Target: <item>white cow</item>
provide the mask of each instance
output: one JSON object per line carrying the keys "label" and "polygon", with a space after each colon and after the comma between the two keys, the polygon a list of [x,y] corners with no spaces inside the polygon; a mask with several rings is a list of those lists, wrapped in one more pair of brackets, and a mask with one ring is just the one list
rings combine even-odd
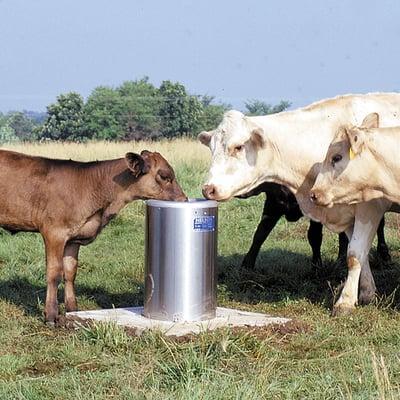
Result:
{"label": "white cow", "polygon": [[210,148],[212,155],[212,162],[208,179],[203,188],[203,193],[206,198],[222,201],[248,192],[264,181],[275,182],[286,186],[293,191],[304,214],[315,220],[320,221],[330,229],[337,232],[345,231],[350,241],[348,251],[348,276],[341,294],[333,309],[333,315],[350,312],[357,305],[358,284],[361,273],[359,303],[368,303],[375,297],[375,286],[369,266],[368,255],[379,222],[385,212],[391,208],[391,202],[387,200],[376,200],[356,205],[340,205],[329,208],[317,206],[310,200],[310,192],[328,148],[339,126],[346,124],[359,125],[367,114],[375,112],[379,113],[382,126],[400,125],[400,94],[392,93],[377,93],[364,95],[347,95],[321,101],[300,109],[266,116],[248,117],[237,111],[230,111],[225,114],[222,122],[214,131],[199,133],[199,140]]}
{"label": "white cow", "polygon": [[385,198],[400,204],[400,127],[378,128],[379,122],[379,114],[373,113],[366,117],[361,127],[344,126],[339,129],[329,148],[325,159],[311,192],[312,200],[319,205],[331,206],[335,203],[357,203],[377,198]]}

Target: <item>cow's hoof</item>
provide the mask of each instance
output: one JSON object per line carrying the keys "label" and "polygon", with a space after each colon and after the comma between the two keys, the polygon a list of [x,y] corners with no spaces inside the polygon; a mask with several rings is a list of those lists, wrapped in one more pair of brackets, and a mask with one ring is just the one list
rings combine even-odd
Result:
{"label": "cow's hoof", "polygon": [[45,321],[46,326],[49,328],[54,329],[56,326],[56,321],[52,320],[54,321]]}
{"label": "cow's hoof", "polygon": [[370,304],[374,302],[376,298],[376,295],[375,290],[369,289],[363,289],[361,287],[359,292],[358,299],[358,304],[361,305],[366,305]]}
{"label": "cow's hoof", "polygon": [[255,268],[255,261],[244,258],[241,264],[241,268],[243,269],[250,270],[254,270]]}
{"label": "cow's hoof", "polygon": [[355,308],[356,307],[343,304],[339,304],[334,306],[332,312],[332,317],[336,317],[349,315],[353,313],[355,310]]}
{"label": "cow's hoof", "polygon": [[78,311],[78,308],[76,302],[72,303],[72,302],[70,303],[66,302],[65,305],[65,310],[67,313],[70,312],[74,312]]}
{"label": "cow's hoof", "polygon": [[323,277],[326,273],[326,271],[323,265],[321,258],[314,258],[311,263],[314,274],[315,277],[318,278]]}

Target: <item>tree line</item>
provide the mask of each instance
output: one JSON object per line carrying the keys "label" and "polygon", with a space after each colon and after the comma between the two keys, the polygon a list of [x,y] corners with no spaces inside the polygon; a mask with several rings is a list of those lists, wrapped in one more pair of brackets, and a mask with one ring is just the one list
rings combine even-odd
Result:
{"label": "tree line", "polygon": [[[213,96],[205,95],[195,95],[188,93],[184,85],[178,82],[163,81],[158,88],[146,78],[125,82],[115,88],[104,86],[96,87],[85,101],[79,93],[71,92],[59,95],[54,103],[48,105],[46,113],[24,112],[10,112],[6,114],[0,114],[0,138],[1,142],[44,140],[75,141],[98,140],[136,140],[164,138],[172,138],[183,135],[194,136],[201,131],[215,128],[221,120],[224,112],[232,107],[228,104],[216,102]],[[250,100],[245,103],[245,113],[249,115],[263,115],[283,111],[291,105],[288,101],[283,101],[273,106],[259,100]]]}

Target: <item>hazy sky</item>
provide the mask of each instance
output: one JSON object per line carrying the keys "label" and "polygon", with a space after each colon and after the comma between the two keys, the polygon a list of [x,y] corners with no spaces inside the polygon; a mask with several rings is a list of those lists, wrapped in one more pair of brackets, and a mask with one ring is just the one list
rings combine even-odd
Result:
{"label": "hazy sky", "polygon": [[338,0],[331,1],[203,0],[192,1],[178,0],[107,0],[0,0],[0,111],[18,109],[42,110],[62,92],[77,91],[86,96],[98,85],[118,85],[125,80],[140,78],[147,75],[155,85],[166,79],[183,82],[191,93],[215,95],[219,99],[240,108],[246,99],[258,98],[273,104],[284,98],[297,107],[319,99],[350,92],[389,91],[400,90],[400,1]]}

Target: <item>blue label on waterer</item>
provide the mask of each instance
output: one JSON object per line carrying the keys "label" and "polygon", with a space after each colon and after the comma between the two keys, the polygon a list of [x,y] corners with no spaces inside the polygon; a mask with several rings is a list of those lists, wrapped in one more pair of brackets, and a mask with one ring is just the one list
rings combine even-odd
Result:
{"label": "blue label on waterer", "polygon": [[202,216],[200,217],[195,217],[193,221],[193,227],[194,231],[203,232],[214,231],[215,229],[215,216]]}

